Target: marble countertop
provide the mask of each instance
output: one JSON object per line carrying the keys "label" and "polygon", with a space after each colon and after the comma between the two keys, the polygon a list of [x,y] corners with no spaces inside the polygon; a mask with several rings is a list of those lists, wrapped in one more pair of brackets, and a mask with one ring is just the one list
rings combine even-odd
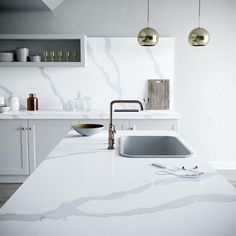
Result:
{"label": "marble countertop", "polygon": [[[0,119],[109,119],[109,111],[107,110],[93,110],[89,112],[78,112],[58,110],[48,110],[30,111],[23,110],[19,111],[11,111],[3,113],[0,113]],[[170,110],[161,110],[157,111],[149,110],[144,110],[146,111],[134,112],[114,112],[113,114],[114,119],[181,119],[181,115],[177,112]]]}
{"label": "marble countertop", "polygon": [[[154,236],[159,235],[164,236],[183,235],[200,236],[236,236],[235,222],[236,214],[236,190],[221,176],[203,160],[195,156],[190,158],[168,159],[155,158],[151,159],[141,158],[137,159],[127,158],[119,156],[117,148],[113,150],[107,150],[107,131],[90,137],[82,137],[71,131],[57,146],[0,210],[0,227],[1,235],[8,236],[48,235],[67,236],[77,235],[86,236],[128,236],[132,235],[143,236]],[[187,179],[174,176],[157,174],[157,168],[152,166],[153,161],[171,167],[183,167],[191,168],[197,165],[205,174],[198,178]],[[115,137],[130,135],[176,135],[174,133],[143,131],[118,131]]]}

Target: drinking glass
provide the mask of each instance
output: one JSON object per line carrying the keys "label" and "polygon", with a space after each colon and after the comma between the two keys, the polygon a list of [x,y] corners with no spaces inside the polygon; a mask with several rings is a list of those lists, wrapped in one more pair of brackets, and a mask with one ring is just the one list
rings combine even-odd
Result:
{"label": "drinking glass", "polygon": [[65,59],[68,63],[70,60],[71,55],[70,51],[65,51]]}
{"label": "drinking glass", "polygon": [[47,51],[43,51],[43,61],[46,62],[48,61],[49,57],[49,52]]}
{"label": "drinking glass", "polygon": [[84,105],[84,99],[82,98],[78,98],[74,99],[74,107],[76,111],[84,111],[84,110],[85,106],[84,108],[85,103]]}
{"label": "drinking glass", "polygon": [[59,62],[61,62],[63,57],[63,54],[61,50],[58,50],[57,53],[57,58]]}
{"label": "drinking glass", "polygon": [[76,62],[78,58],[78,53],[76,51],[72,51],[71,54],[71,60],[74,62]]}
{"label": "drinking glass", "polygon": [[90,111],[91,109],[91,97],[87,96],[84,96],[84,110],[86,111]]}
{"label": "drinking glass", "polygon": [[55,52],[54,51],[50,51],[50,56],[51,62],[55,61]]}

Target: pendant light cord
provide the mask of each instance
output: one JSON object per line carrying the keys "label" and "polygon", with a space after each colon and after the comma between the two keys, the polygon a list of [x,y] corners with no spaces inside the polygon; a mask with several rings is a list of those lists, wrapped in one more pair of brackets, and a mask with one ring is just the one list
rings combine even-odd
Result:
{"label": "pendant light cord", "polygon": [[200,23],[201,9],[201,0],[199,0],[199,5],[198,18],[198,27],[200,27]]}
{"label": "pendant light cord", "polygon": [[147,26],[149,27],[150,13],[149,0],[147,0]]}

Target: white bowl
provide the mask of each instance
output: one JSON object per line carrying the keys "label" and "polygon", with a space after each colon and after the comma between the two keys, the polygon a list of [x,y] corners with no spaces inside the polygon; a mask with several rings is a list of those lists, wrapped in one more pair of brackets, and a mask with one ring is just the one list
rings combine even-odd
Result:
{"label": "white bowl", "polygon": [[1,106],[0,109],[0,113],[6,112],[10,111],[10,107],[8,106]]}
{"label": "white bowl", "polygon": [[90,136],[98,133],[102,131],[104,127],[103,125],[99,124],[76,124],[78,125],[73,125],[72,127],[75,131],[84,136]]}
{"label": "white bowl", "polygon": [[37,55],[34,55],[30,56],[30,62],[41,62],[41,56]]}

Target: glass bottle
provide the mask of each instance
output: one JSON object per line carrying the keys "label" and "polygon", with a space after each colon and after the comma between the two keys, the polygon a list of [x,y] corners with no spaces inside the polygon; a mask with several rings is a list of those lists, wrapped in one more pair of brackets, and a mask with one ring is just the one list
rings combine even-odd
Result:
{"label": "glass bottle", "polygon": [[28,98],[27,101],[27,110],[30,111],[34,111],[38,110],[38,97],[37,99],[36,94],[30,93]]}

